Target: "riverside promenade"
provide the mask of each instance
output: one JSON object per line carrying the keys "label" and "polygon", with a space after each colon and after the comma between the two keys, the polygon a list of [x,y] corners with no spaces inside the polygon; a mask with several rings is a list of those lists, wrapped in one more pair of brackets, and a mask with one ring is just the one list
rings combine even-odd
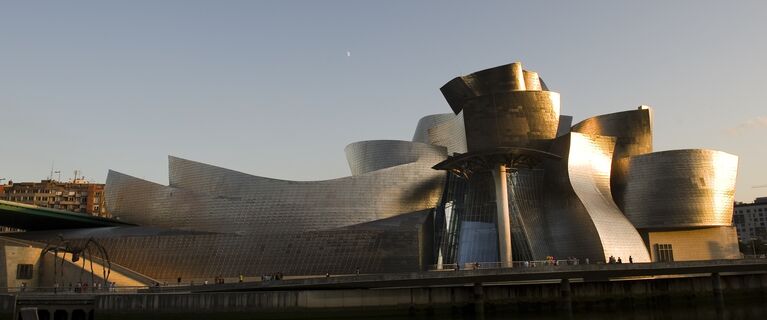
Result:
{"label": "riverside promenade", "polygon": [[[36,292],[30,287],[30,292],[2,297],[5,306],[15,306],[6,314],[18,314],[20,306],[34,308],[51,315],[61,309],[102,319],[147,319],[171,317],[190,319],[205,319],[213,317],[224,319],[285,318],[309,319],[319,317],[352,318],[374,314],[399,317],[424,316],[447,313],[482,317],[486,314],[506,310],[517,312],[543,312],[571,316],[583,310],[650,309],[676,302],[692,303],[711,308],[711,314],[724,317],[728,304],[743,297],[758,298],[767,303],[767,259],[743,259],[736,260],[676,262],[670,263],[569,265],[467,270],[448,270],[393,274],[355,275],[187,286],[170,286],[135,288],[130,292],[98,292],[79,295],[79,300],[71,294]],[[73,301],[79,301],[80,307],[71,305]]]}

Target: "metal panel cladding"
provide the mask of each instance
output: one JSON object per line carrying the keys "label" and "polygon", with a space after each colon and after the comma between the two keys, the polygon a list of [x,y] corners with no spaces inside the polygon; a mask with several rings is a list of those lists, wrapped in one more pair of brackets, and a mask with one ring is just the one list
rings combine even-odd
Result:
{"label": "metal panel cladding", "polygon": [[419,142],[439,146],[443,146],[447,148],[448,155],[455,153],[463,153],[467,152],[465,131],[463,117],[463,113],[456,114],[449,113],[445,114],[438,114],[426,116],[420,119],[413,137],[413,142]]}
{"label": "metal panel cladding", "polygon": [[625,200],[625,214],[638,229],[660,229],[717,226],[731,226],[733,205],[738,162],[738,157],[721,151],[698,149],[685,149],[652,153],[629,158],[627,162],[628,172]]}
{"label": "metal panel cladding", "polygon": [[522,69],[521,63],[517,62],[475,72],[471,74],[457,77],[448,82],[439,89],[456,115],[460,112],[467,101],[476,97],[521,90],[538,91],[548,91],[537,73]]}
{"label": "metal panel cladding", "polygon": [[615,141],[612,137],[571,133],[571,142],[568,160],[568,173],[572,187],[588,213],[598,233],[602,245],[605,259],[611,256],[626,258],[631,255],[636,262],[650,262],[649,254],[640,235],[615,204],[610,195],[610,176],[613,148]]}
{"label": "metal panel cladding", "polygon": [[441,123],[428,129],[428,133],[429,143],[446,147],[449,155],[453,155],[455,153],[463,153],[467,152],[467,145],[464,121],[464,115],[462,111],[459,115],[454,115],[450,120]]}
{"label": "metal panel cladding", "polygon": [[302,182],[264,178],[210,165],[170,156],[170,186],[166,187],[111,171],[107,179],[107,205],[110,211],[124,221],[134,222],[140,225],[203,231],[243,234],[270,234],[297,231],[326,230],[392,217],[402,213],[417,211],[435,207],[442,192],[445,177],[443,172],[431,169],[432,163],[420,161],[384,169],[361,175],[330,180]]}
{"label": "metal panel cladding", "polygon": [[[419,270],[427,260],[422,256],[430,250],[424,242],[425,222],[442,193],[445,177],[443,172],[431,169],[433,161],[424,159],[355,176],[323,181],[302,182],[271,179],[169,156],[170,186],[164,186],[111,171],[107,179],[107,204],[114,216],[146,226],[198,232],[193,234],[117,238],[98,240],[114,255],[113,261],[154,278],[167,279],[178,277],[203,279],[219,275],[231,277],[239,274],[254,275],[281,272],[288,274],[352,273],[357,266],[365,272],[402,272]],[[444,157],[444,147],[429,147],[441,151]]]}
{"label": "metal panel cladding", "polygon": [[617,137],[612,163],[611,183],[612,196],[619,208],[624,209],[623,200],[625,192],[627,170],[626,161],[628,157],[649,153],[653,151],[652,120],[652,108],[642,106],[634,110],[601,115],[586,119],[572,127],[572,131],[587,134]]}
{"label": "metal panel cladding", "polygon": [[523,147],[545,150],[550,146],[551,141],[556,137],[560,115],[560,97],[558,93],[548,91],[537,73],[522,69],[521,63],[517,62],[480,71],[464,76],[454,78],[443,86],[440,90],[455,114],[463,113],[468,152],[480,151],[502,147]]}
{"label": "metal panel cladding", "polygon": [[[533,240],[530,244],[538,258],[542,255],[589,257],[593,261],[607,260],[611,256],[626,258],[632,256],[635,261],[649,262],[650,258],[641,236],[612,201],[609,182],[612,154],[615,141],[614,137],[581,134],[573,132],[558,138],[553,143],[552,152],[563,156],[563,160],[545,160],[545,195],[541,197],[545,224],[526,224]],[[541,243],[541,239],[546,239],[545,243]]]}
{"label": "metal panel cladding", "polygon": [[468,151],[478,151],[502,147],[526,147],[545,150],[557,133],[560,109],[560,97],[558,93],[546,91],[515,91],[476,97],[468,100],[463,109]]}
{"label": "metal panel cladding", "polygon": [[450,113],[445,113],[443,114],[435,114],[422,117],[418,122],[417,126],[412,139],[413,142],[430,143],[429,134],[429,130],[434,127],[441,124],[451,120],[457,115]]}
{"label": "metal panel cladding", "polygon": [[349,144],[345,149],[346,157],[349,164],[352,175],[354,176],[382,169],[413,162],[420,161],[435,164],[447,159],[447,149],[444,147],[415,142],[394,140],[373,140],[371,141],[362,141]]}

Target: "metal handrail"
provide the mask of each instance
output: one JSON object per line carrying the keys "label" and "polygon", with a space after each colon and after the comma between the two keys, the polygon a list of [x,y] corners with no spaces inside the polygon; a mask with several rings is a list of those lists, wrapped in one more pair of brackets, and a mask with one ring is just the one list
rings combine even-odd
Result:
{"label": "metal handrail", "polygon": [[[555,259],[543,260],[517,261],[510,262],[511,264],[499,262],[468,262],[460,265],[458,264],[452,264],[430,265],[428,271],[453,270],[466,270],[489,269],[514,268],[527,268],[532,267],[553,266],[576,265],[584,263],[581,260],[576,258],[577,259],[567,259],[559,260]],[[589,262],[594,264],[605,262]]]}

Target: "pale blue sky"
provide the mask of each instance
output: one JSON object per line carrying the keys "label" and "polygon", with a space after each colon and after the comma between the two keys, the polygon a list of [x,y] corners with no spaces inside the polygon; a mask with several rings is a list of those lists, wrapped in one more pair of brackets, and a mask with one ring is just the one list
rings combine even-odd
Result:
{"label": "pale blue sky", "polygon": [[167,184],[167,154],[263,176],[301,180],[327,179],[350,174],[342,150],[350,142],[375,139],[410,139],[418,119],[427,114],[450,112],[438,88],[457,75],[520,60],[525,67],[539,72],[552,90],[562,93],[562,113],[575,116],[575,122],[594,115],[632,109],[643,103],[655,109],[655,149],[713,148],[741,156],[736,199],[746,201],[767,193],[767,188],[753,189],[754,185],[767,185],[765,138],[767,131],[767,62],[767,1],[638,1],[633,4],[613,1],[542,1],[534,3],[507,1],[182,1],[0,1],[0,177],[21,181],[38,180],[47,177],[52,161],[67,179],[79,168],[88,179],[104,182],[108,168]]}

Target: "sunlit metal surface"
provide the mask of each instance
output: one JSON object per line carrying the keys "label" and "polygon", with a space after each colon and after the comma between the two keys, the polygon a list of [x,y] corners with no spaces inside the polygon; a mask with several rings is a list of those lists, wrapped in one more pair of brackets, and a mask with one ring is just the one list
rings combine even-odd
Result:
{"label": "sunlit metal surface", "polygon": [[549,141],[556,137],[559,118],[560,102],[558,93],[547,91],[515,91],[482,96],[470,99],[465,103],[463,111],[468,151],[477,151],[497,147],[527,147],[547,150]]}
{"label": "sunlit metal surface", "polygon": [[625,198],[625,214],[638,229],[659,229],[713,226],[731,226],[733,205],[738,162],[738,157],[721,151],[697,149],[658,152],[632,157],[627,160],[628,172]]}
{"label": "sunlit metal surface", "polygon": [[431,162],[417,162],[384,169],[362,175],[322,181],[289,181],[265,178],[175,157],[169,157],[170,186],[166,187],[116,172],[110,171],[107,180],[107,204],[113,215],[124,221],[141,225],[218,232],[230,232],[240,234],[319,230],[342,227],[391,217],[401,213],[417,211],[435,207],[439,199],[444,181],[444,173],[430,169]]}
{"label": "sunlit metal surface", "polygon": [[[451,155],[452,164],[443,162],[434,168],[448,170],[471,180],[471,175],[487,170],[494,172],[495,184],[493,192],[496,196],[496,220],[499,257],[501,265],[512,265],[512,220],[509,200],[507,167],[513,173],[517,166],[531,167],[541,161],[530,154],[545,153],[552,141],[557,135],[560,116],[559,94],[555,92],[543,91],[544,87],[537,73],[523,69],[520,62],[510,64],[480,71],[453,79],[440,89],[454,113],[463,115],[467,152],[461,155]],[[499,158],[498,150],[508,150],[507,154]],[[483,156],[489,152],[493,153],[493,157]]]}
{"label": "sunlit metal surface", "polygon": [[613,198],[619,208],[624,209],[623,200],[625,191],[627,171],[626,162],[628,157],[649,153],[653,151],[652,120],[652,111],[649,107],[641,106],[639,109],[596,116],[582,121],[572,127],[572,131],[587,134],[617,137],[612,163],[611,186]]}
{"label": "sunlit metal surface", "polygon": [[459,115],[454,115],[451,119],[428,129],[428,135],[430,143],[432,144],[446,147],[449,155],[453,155],[455,153],[464,153],[468,150],[467,145],[466,134],[464,122],[464,115],[462,111]]}
{"label": "sunlit metal surface", "polygon": [[[419,121],[411,142],[385,140],[351,143],[345,150],[353,176],[338,179],[306,182],[269,179],[170,156],[168,187],[112,171],[108,176],[106,194],[108,210],[123,221],[142,225],[138,231],[120,231],[121,236],[108,236],[101,230],[99,242],[107,246],[117,263],[158,279],[227,277],[273,273],[300,274],[353,273],[358,266],[364,273],[415,271],[430,263],[508,262],[510,254],[513,260],[544,260],[548,256],[586,258],[599,262],[613,256],[645,263],[651,258],[636,227],[667,232],[730,224],[737,156],[702,149],[652,153],[652,112],[647,108],[593,117],[571,127],[572,117],[560,115],[560,94],[551,91],[536,72],[523,69],[518,62],[454,78],[440,89],[454,113],[425,116]],[[82,233],[66,232],[66,237],[80,237]],[[54,233],[39,233],[39,237],[54,237]]]}
{"label": "sunlit metal surface", "polygon": [[113,261],[156,278],[203,277],[218,274],[233,276],[242,273],[254,275],[281,272],[296,274],[353,273],[356,267],[373,272],[418,270],[424,262],[423,227],[431,208],[437,205],[444,183],[444,173],[431,169],[432,160],[412,162],[356,176],[324,181],[302,182],[264,178],[170,156],[170,186],[164,186],[111,171],[107,180],[107,205],[111,212],[122,220],[146,226],[221,233],[209,235],[160,236],[108,239],[103,243],[116,255]]}
{"label": "sunlit metal surface", "polygon": [[636,262],[650,262],[650,257],[640,235],[619,209],[611,198],[610,181],[611,168],[615,138],[603,136],[572,133],[568,161],[568,173],[573,190],[580,200],[588,214],[598,234],[605,259],[612,256],[625,258],[631,256]]}
{"label": "sunlit metal surface", "polygon": [[[551,152],[560,154],[567,160],[559,161],[545,160],[545,179],[541,206],[544,223],[536,222],[533,217],[522,215],[529,222],[525,225],[531,239],[538,239],[531,244],[537,259],[550,255],[561,257],[566,256],[588,257],[594,261],[605,260],[611,256],[626,258],[630,255],[636,261],[649,261],[650,257],[638,232],[624,216],[611,199],[609,182],[611,161],[615,138],[602,136],[588,135],[573,132],[556,139]],[[539,239],[547,239],[543,243]]]}
{"label": "sunlit metal surface", "polygon": [[520,63],[513,63],[478,71],[468,75],[457,77],[448,82],[440,89],[451,108],[456,115],[461,111],[469,99],[477,97],[514,91],[526,90],[533,91],[548,90],[535,72],[522,70]]}
{"label": "sunlit metal surface", "polygon": [[362,141],[349,144],[345,149],[346,157],[350,167],[352,175],[354,176],[382,169],[419,161],[437,163],[442,161],[447,158],[447,148],[423,143],[394,140],[373,140],[371,141]]}
{"label": "sunlit metal surface", "polygon": [[430,144],[434,144],[429,136],[429,130],[434,127],[454,119],[456,115],[452,113],[445,113],[443,114],[438,114],[428,115],[423,117],[418,121],[412,140],[413,142],[417,142]]}

